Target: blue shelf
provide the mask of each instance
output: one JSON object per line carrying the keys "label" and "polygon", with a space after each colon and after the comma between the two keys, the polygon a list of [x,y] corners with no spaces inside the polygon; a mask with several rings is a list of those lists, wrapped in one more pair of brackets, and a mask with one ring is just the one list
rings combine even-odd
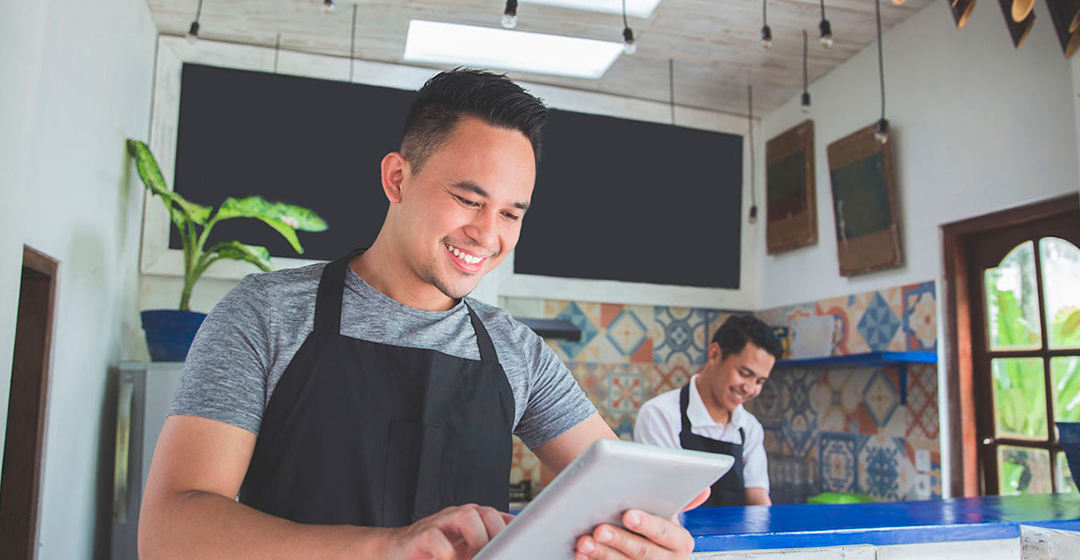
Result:
{"label": "blue shelf", "polygon": [[900,398],[901,405],[906,405],[907,395],[907,364],[932,364],[937,363],[937,353],[925,351],[879,351],[867,353],[816,358],[781,360],[775,363],[775,368],[783,368],[842,367],[895,367],[899,370]]}

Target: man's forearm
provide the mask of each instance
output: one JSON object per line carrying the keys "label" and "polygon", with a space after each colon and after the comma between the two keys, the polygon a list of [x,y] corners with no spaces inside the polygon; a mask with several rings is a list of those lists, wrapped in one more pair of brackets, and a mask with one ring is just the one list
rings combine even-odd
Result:
{"label": "man's forearm", "polygon": [[139,556],[144,560],[165,560],[197,558],[201,560],[281,559],[296,560],[309,558],[322,560],[368,558],[380,557],[387,530],[346,525],[306,525],[271,516],[218,494],[192,491],[174,494],[147,502],[140,518],[139,537]]}

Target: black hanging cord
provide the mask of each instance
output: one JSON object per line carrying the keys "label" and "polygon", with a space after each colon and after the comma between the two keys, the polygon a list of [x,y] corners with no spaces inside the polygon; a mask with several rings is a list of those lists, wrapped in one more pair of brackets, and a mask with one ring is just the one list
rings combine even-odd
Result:
{"label": "black hanging cord", "polygon": [[755,152],[755,147],[753,139],[753,100],[752,85],[748,85],[748,135],[751,169],[751,201],[750,218],[751,222],[755,221],[757,213],[756,194],[756,175]]}
{"label": "black hanging cord", "polygon": [[804,88],[804,93],[808,92],[808,73],[807,69],[808,45],[808,35],[806,30],[804,28],[803,33],[804,42],[803,57],[803,66]]}
{"label": "black hanging cord", "polygon": [[675,113],[674,90],[674,70],[673,59],[669,58],[669,93],[670,97],[671,119],[671,124],[675,125]]}
{"label": "black hanging cord", "polygon": [[826,19],[825,13],[825,9],[824,0],[820,0],[821,11],[822,19]]}
{"label": "black hanging cord", "polygon": [[280,47],[280,37],[281,37],[280,33],[276,35],[274,55],[274,73],[277,74],[278,68],[278,59]]}
{"label": "black hanging cord", "polygon": [[626,14],[626,0],[622,0],[622,13],[624,24],[624,29],[629,27]]}
{"label": "black hanging cord", "polygon": [[767,26],[767,0],[763,0],[763,26]]}
{"label": "black hanging cord", "polygon": [[203,1],[204,0],[198,0],[197,10],[195,18],[195,22],[198,22],[200,18]]}
{"label": "black hanging cord", "polygon": [[882,34],[881,25],[880,4],[880,0],[875,0],[878,46],[879,69],[881,100],[881,119],[884,120],[886,111],[885,84],[883,66],[883,57]]}
{"label": "black hanging cord", "polygon": [[357,12],[358,4],[353,4],[350,48],[349,82],[352,84],[354,72],[354,58],[355,46],[356,28]]}

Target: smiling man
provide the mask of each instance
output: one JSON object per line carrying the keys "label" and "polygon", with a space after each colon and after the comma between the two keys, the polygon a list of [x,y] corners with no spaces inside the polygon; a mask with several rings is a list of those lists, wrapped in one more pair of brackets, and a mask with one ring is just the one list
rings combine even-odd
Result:
{"label": "smiling man", "polygon": [[[599,438],[615,438],[566,368],[538,336],[501,309],[467,298],[482,276],[503,262],[516,244],[532,196],[546,107],[504,76],[465,70],[438,74],[420,90],[407,118],[400,149],[381,160],[381,181],[390,209],[374,244],[332,262],[245,277],[208,315],[189,353],[178,392],[154,454],[140,519],[139,557],[148,560],[163,558],[469,559],[507,524],[512,434],[516,434],[556,473]],[[690,535],[673,520],[629,510],[622,519],[629,530],[605,524],[578,539],[575,551],[551,551],[554,557],[661,560],[687,557],[694,546]]]}
{"label": "smiling man", "polygon": [[742,406],[759,394],[777,359],[782,356],[782,346],[765,323],[751,315],[733,315],[717,330],[708,348],[705,368],[700,374],[693,376],[686,386],[662,394],[644,403],[638,414],[634,430],[634,439],[639,442],[663,447],[689,449],[730,455],[736,460],[732,469],[712,486],[712,492],[705,506],[735,505],[771,505],[766,455],[763,445],[764,432],[760,422]]}

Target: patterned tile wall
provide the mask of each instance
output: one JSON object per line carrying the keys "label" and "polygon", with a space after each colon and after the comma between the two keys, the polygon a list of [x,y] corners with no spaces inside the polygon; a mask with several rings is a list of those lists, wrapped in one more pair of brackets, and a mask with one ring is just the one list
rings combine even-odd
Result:
{"label": "patterned tile wall", "polygon": [[[909,367],[906,406],[899,403],[899,374],[891,368],[776,369],[760,396],[746,405],[764,425],[773,498],[775,503],[802,503],[807,496],[826,491],[856,492],[887,500],[940,496],[940,454],[938,440],[937,371],[933,365]],[[645,400],[683,385],[704,366],[709,338],[730,313],[705,309],[505,298],[502,304],[517,316],[567,319],[583,330],[580,342],[552,341],[548,343],[566,364],[609,425],[621,438],[631,439],[636,412]],[[881,350],[936,350],[935,291],[931,282],[757,312],[767,323],[792,329],[801,318],[832,315],[837,324],[833,354],[849,354]],[[550,478],[534,455],[516,439],[511,481],[529,480],[540,485]]]}

